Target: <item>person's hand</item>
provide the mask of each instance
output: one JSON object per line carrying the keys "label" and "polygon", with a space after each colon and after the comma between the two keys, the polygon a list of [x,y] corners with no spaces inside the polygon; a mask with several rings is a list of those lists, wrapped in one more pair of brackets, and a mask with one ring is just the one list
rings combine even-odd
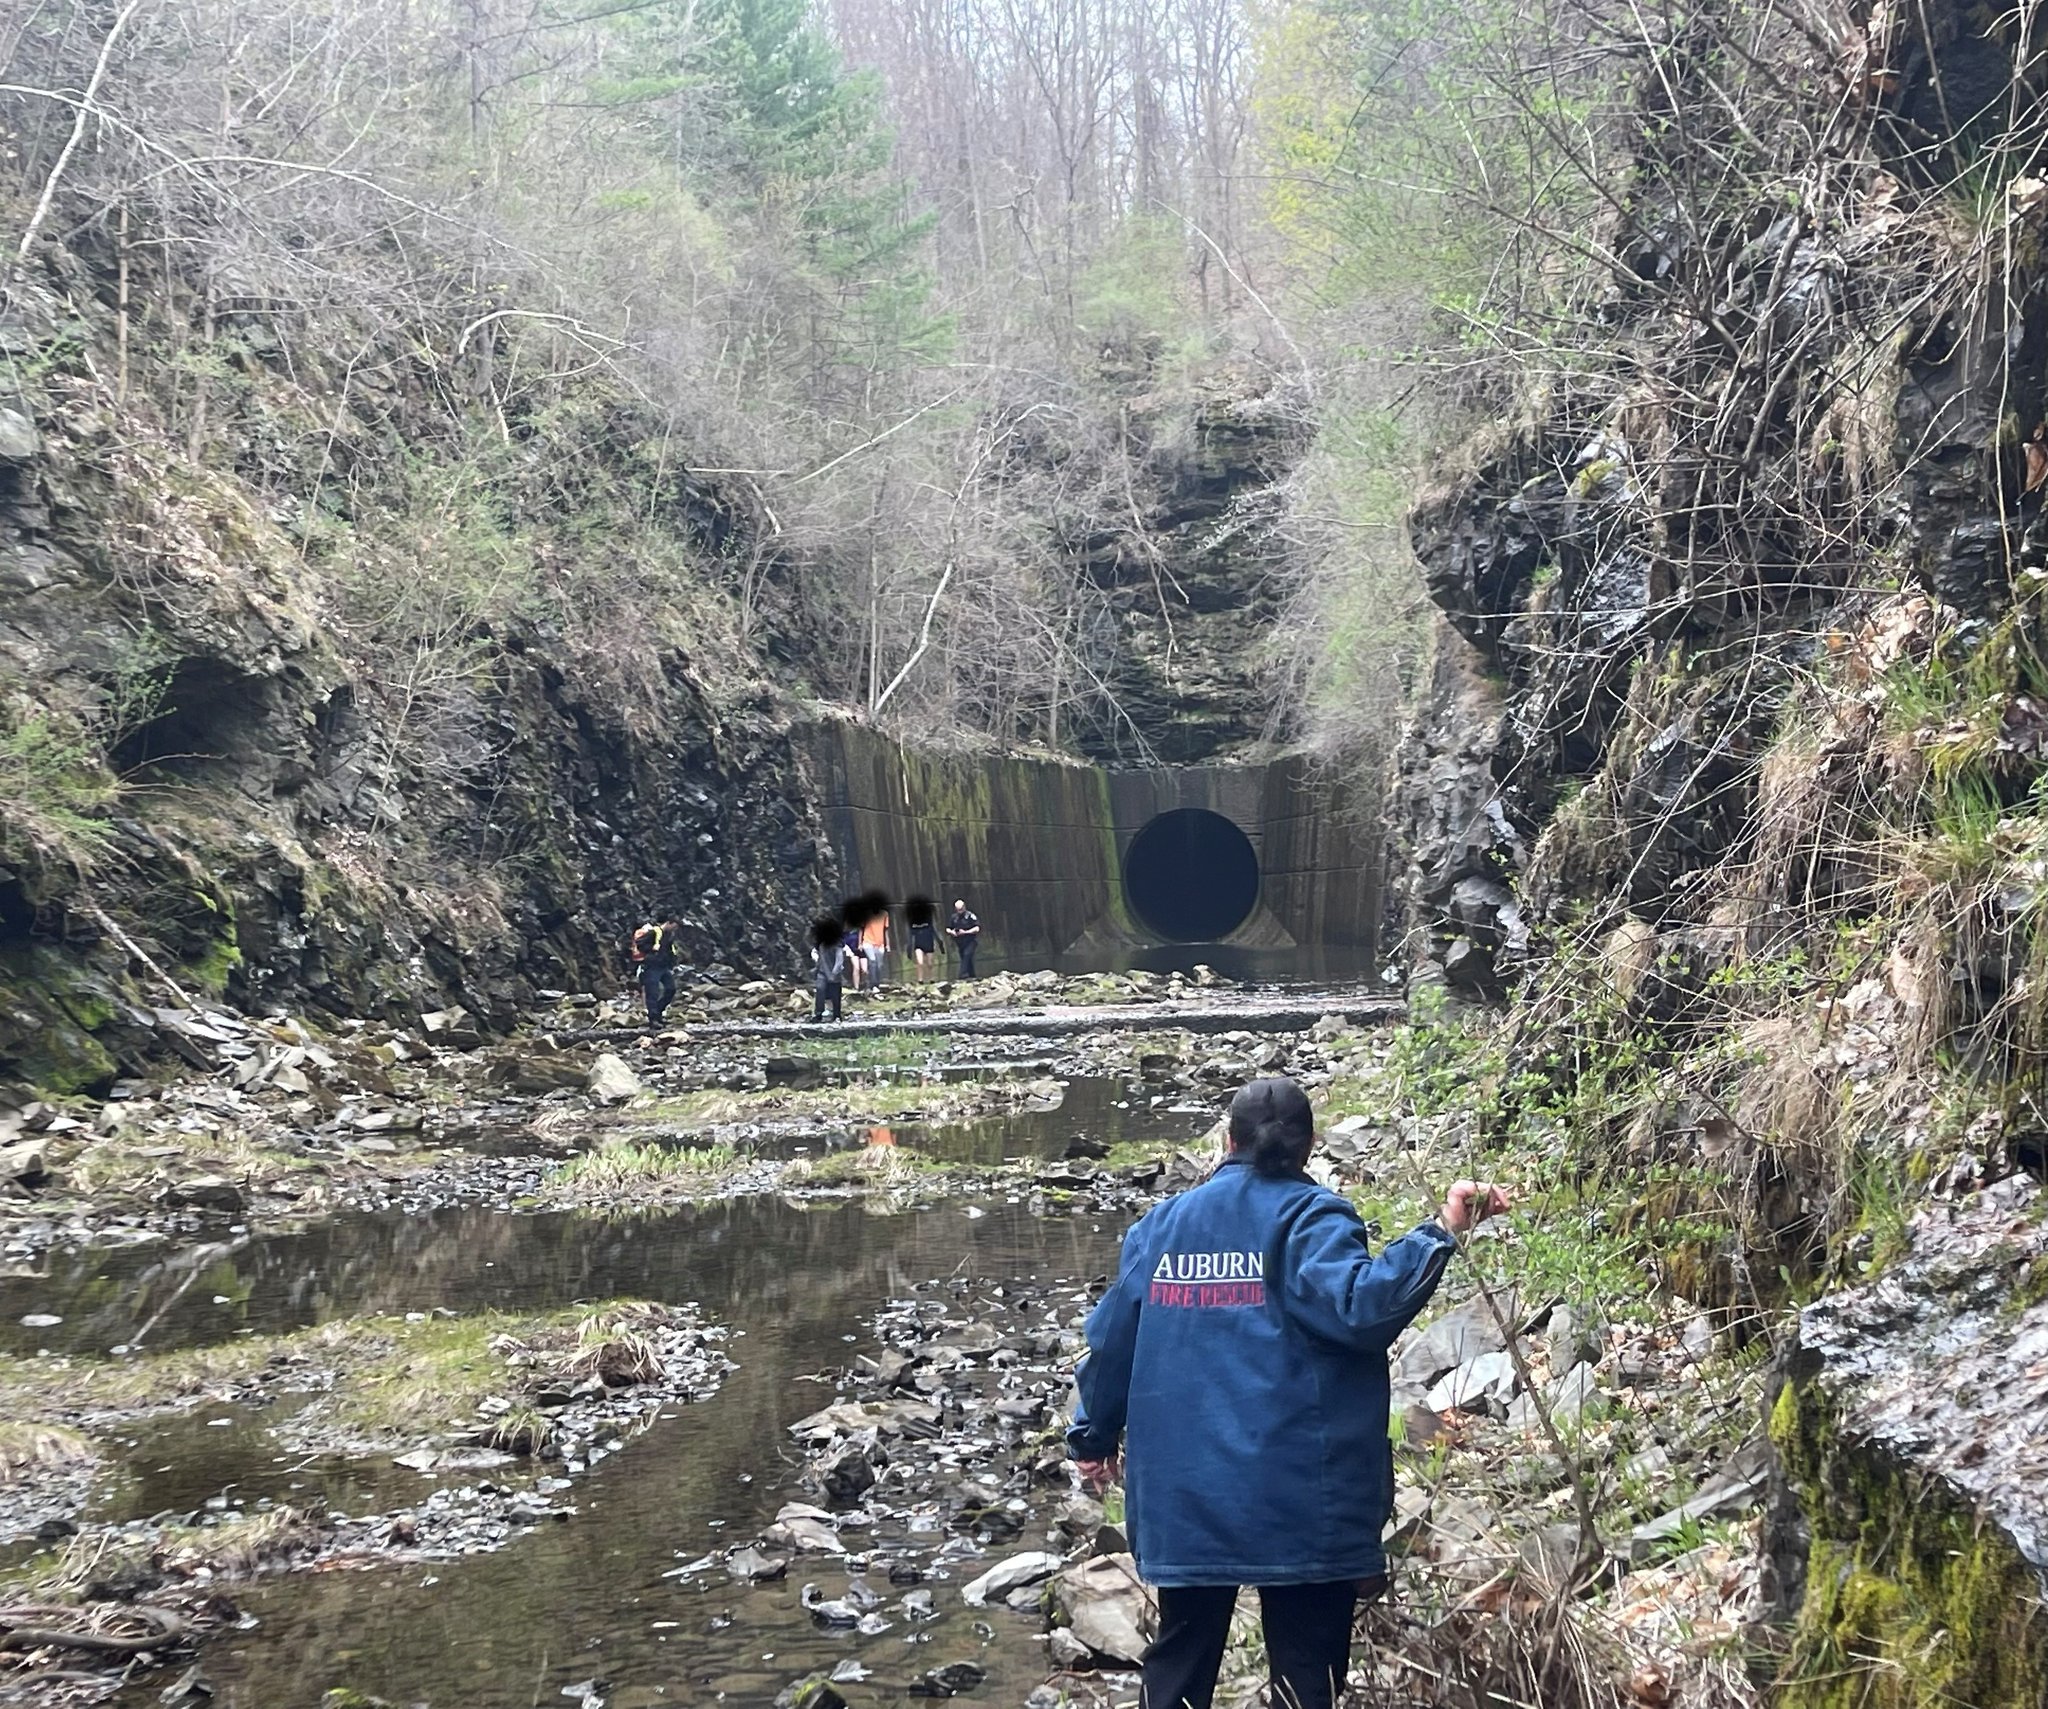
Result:
{"label": "person's hand", "polygon": [[1117,1482],[1120,1475],[1120,1464],[1118,1455],[1099,1460],[1076,1460],[1075,1466],[1085,1490],[1097,1497],[1104,1495]]}
{"label": "person's hand", "polygon": [[1464,1234],[1488,1216],[1505,1213],[1512,1207],[1506,1191],[1498,1186],[1466,1180],[1457,1182],[1450,1188],[1440,1215],[1444,1227],[1453,1234]]}

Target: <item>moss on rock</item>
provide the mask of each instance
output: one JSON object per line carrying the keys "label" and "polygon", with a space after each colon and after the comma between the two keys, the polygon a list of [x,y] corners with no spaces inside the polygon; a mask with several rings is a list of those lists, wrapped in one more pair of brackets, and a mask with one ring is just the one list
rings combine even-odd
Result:
{"label": "moss on rock", "polygon": [[2003,1530],[1975,1516],[1942,1485],[1896,1464],[1878,1448],[1846,1437],[1833,1404],[1817,1383],[1786,1382],[1772,1411],[1769,1433],[1812,1527],[1804,1597],[1775,1701],[1786,1709],[2004,1709],[2048,1703],[2048,1621],[2039,1578]]}
{"label": "moss on rock", "polygon": [[0,1075],[18,1077],[44,1093],[61,1096],[103,1092],[119,1075],[113,1055],[99,1035],[119,1019],[118,994],[104,974],[62,951],[39,945],[0,949]]}

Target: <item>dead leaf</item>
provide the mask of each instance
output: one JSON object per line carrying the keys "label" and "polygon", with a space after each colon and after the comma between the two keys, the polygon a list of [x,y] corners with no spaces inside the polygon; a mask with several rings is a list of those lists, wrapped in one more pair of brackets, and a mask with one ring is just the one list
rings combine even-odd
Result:
{"label": "dead leaf", "polygon": [[1635,1670],[1629,1681],[1629,1692],[1633,1700],[1652,1709],[1658,1709],[1670,1701],[1671,1691],[1669,1676],[1662,1667],[1654,1663],[1645,1663]]}

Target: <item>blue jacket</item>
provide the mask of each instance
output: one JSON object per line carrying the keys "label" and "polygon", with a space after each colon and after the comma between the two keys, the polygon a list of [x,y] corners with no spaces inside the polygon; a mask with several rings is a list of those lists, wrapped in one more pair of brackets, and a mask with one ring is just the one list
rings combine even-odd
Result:
{"label": "blue jacket", "polygon": [[1348,1200],[1301,1177],[1268,1178],[1233,1156],[1207,1182],[1156,1207],[1127,1233],[1118,1279],[1090,1316],[1069,1447],[1077,1459],[1107,1459],[1125,1436],[1126,1523],[1142,1577],[1163,1586],[1319,1583],[1374,1576],[1385,1570],[1381,1541],[1393,1498],[1387,1349],[1433,1294],[1456,1242],[1439,1224],[1426,1223],[1372,1255],[1361,1220]]}

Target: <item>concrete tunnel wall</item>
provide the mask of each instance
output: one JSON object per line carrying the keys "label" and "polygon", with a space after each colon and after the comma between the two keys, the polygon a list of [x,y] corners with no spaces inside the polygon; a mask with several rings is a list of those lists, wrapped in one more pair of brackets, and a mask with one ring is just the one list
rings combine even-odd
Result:
{"label": "concrete tunnel wall", "polygon": [[835,854],[848,891],[881,886],[897,898],[922,891],[946,906],[963,895],[982,918],[990,951],[1023,957],[1052,955],[1069,949],[1162,941],[1134,914],[1124,889],[1124,862],[1134,839],[1161,814],[1190,808],[1218,814],[1242,830],[1259,860],[1257,904],[1227,941],[1263,946],[1296,943],[1370,947],[1378,921],[1377,859],[1368,836],[1357,829],[1360,800],[1293,757],[1255,765],[1110,772],[1084,764],[991,755],[940,754],[910,749],[860,724],[821,721],[804,731],[802,741],[816,772]]}

